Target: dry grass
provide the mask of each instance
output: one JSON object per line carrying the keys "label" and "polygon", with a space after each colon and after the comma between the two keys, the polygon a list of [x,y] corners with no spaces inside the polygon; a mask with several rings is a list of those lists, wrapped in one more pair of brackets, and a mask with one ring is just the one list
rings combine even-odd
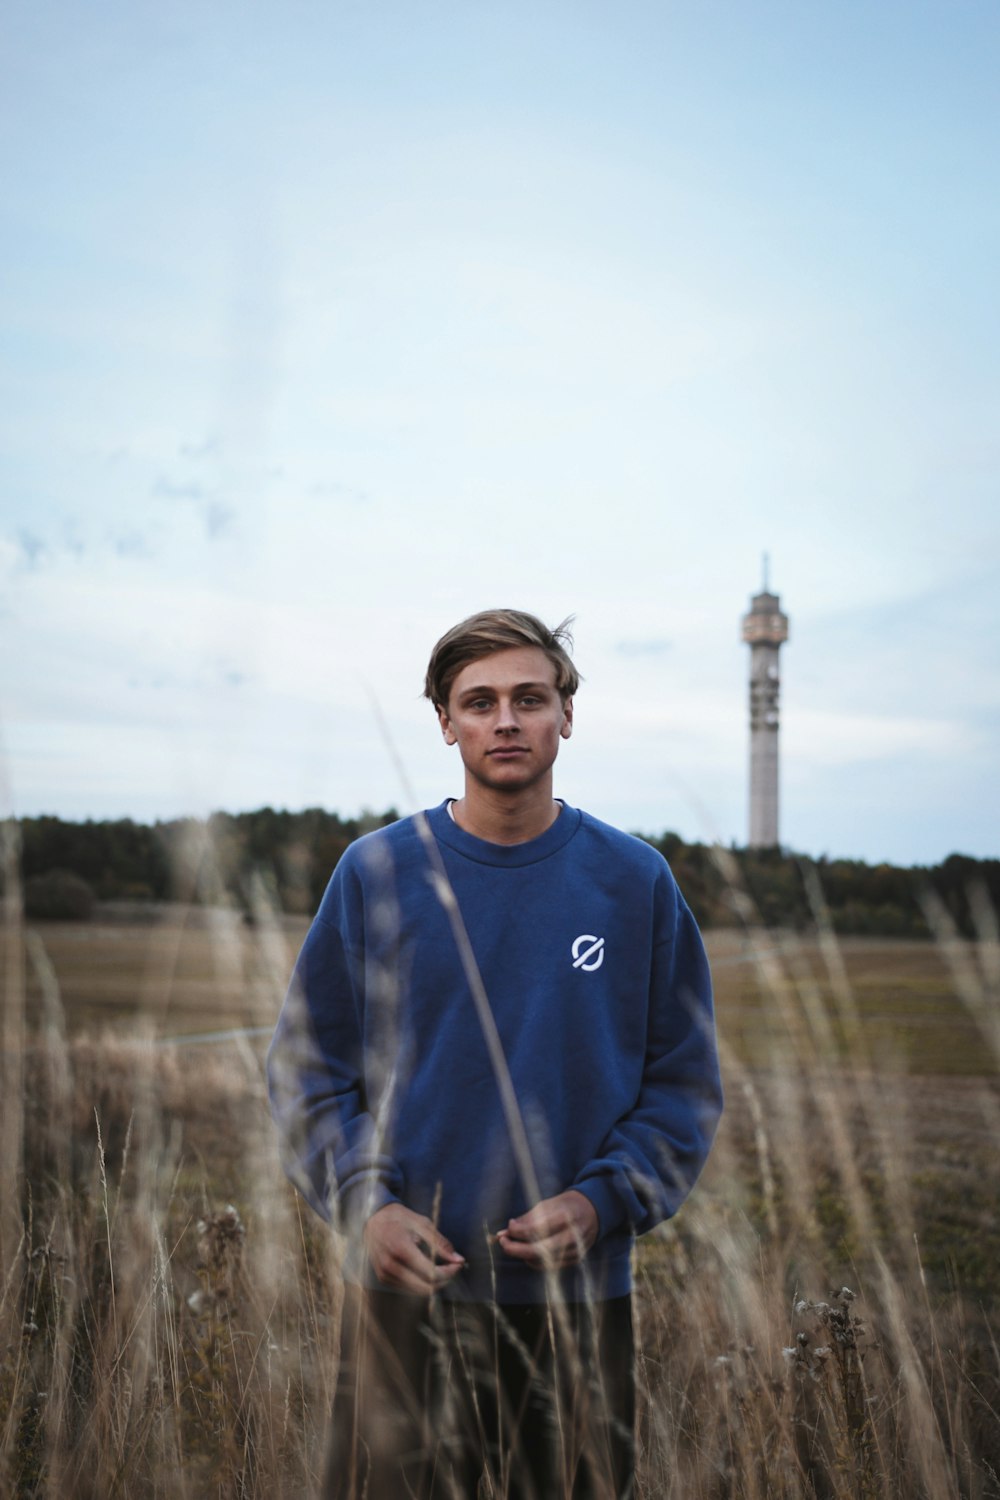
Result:
{"label": "dry grass", "polygon": [[[639,1492],[643,1500],[804,1497],[989,1500],[1000,1495],[1000,1357],[991,1331],[1000,1295],[1000,1190],[996,1030],[1000,990],[995,932],[978,945],[959,945],[943,927],[938,944],[834,943],[822,925],[809,943],[767,933],[713,935],[729,1111],[704,1180],[678,1220],[644,1240],[636,1260],[640,1348]],[[0,1239],[0,1494],[50,1496],[306,1496],[317,1483],[334,1370],[340,1288],[336,1241],[299,1206],[276,1165],[257,1042],[184,1047],[155,1041],[181,1032],[273,1022],[302,926],[268,918],[249,930],[227,912],[191,920],[177,912],[156,926],[24,929],[9,897],[4,939],[4,1075]]]}

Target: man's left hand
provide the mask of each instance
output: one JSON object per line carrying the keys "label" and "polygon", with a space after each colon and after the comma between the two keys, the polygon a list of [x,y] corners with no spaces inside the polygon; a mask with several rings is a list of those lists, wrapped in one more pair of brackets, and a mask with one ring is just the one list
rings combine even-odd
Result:
{"label": "man's left hand", "polygon": [[526,1213],[509,1221],[508,1226],[497,1234],[497,1242],[507,1255],[539,1269],[555,1269],[579,1264],[595,1241],[599,1230],[599,1215],[590,1200],[580,1192],[571,1189],[553,1197],[542,1200]]}

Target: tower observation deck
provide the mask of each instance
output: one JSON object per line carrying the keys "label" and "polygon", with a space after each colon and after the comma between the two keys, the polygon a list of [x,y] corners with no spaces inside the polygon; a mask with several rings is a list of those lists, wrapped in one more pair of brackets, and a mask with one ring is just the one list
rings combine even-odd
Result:
{"label": "tower observation deck", "polygon": [[779,649],[789,636],[789,619],[781,610],[779,596],[769,590],[766,557],[763,590],[751,598],[751,608],[742,621],[742,638],[751,648],[749,691],[750,727],[749,816],[749,846],[756,848],[776,847],[779,843],[779,793],[778,770],[779,728]]}

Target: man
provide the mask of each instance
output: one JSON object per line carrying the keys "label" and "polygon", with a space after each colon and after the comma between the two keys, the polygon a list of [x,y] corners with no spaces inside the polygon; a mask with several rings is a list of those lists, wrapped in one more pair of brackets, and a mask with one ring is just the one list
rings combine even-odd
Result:
{"label": "man", "polygon": [[288,1172],[315,1208],[347,1235],[345,1306],[326,1493],[343,1496],[475,1496],[485,1469],[496,1494],[510,1497],[629,1496],[632,1490],[634,1393],[630,1263],[633,1238],[676,1211],[704,1164],[721,1106],[709,972],[698,930],[662,857],[651,847],[553,799],[553,768],[561,742],[571,736],[578,674],[567,651],[568,634],[518,610],[493,610],[463,620],[433,648],[425,685],[447,745],[457,746],[464,768],[464,795],[356,841],[338,865],[303,948],[269,1056],[269,1085]]}

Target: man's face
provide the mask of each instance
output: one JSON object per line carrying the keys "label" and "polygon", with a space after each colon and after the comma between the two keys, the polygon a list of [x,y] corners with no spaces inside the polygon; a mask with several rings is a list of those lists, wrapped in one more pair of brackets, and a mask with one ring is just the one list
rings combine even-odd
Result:
{"label": "man's face", "polygon": [[439,709],[439,720],[447,744],[457,744],[467,773],[482,785],[498,789],[523,790],[549,773],[557,755],[560,738],[570,737],[573,707],[571,699],[564,704],[556,686],[556,667],[539,647],[522,647],[498,651],[465,666],[453,680],[446,708]]}

